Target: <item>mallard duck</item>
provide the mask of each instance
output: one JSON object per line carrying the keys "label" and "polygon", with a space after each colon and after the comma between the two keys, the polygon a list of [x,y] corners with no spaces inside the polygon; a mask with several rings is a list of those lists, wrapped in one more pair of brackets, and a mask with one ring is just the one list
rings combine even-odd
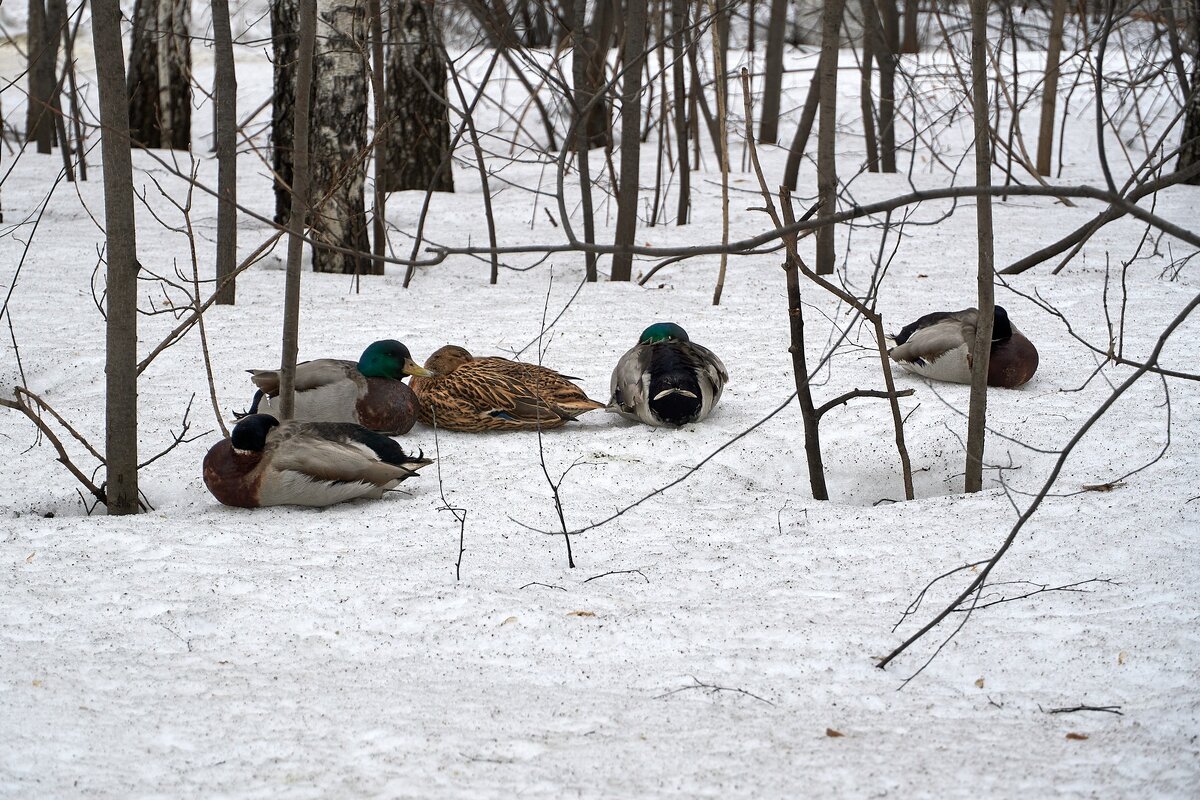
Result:
{"label": "mallard duck", "polygon": [[602,403],[591,400],[571,379],[545,367],[496,357],[474,357],[463,347],[447,345],[434,352],[424,364],[431,375],[413,377],[412,388],[418,400],[420,421],[446,429],[471,432],[494,430],[547,429],[561,426],[590,410],[605,407]]}
{"label": "mallard duck", "polygon": [[407,454],[394,440],[352,423],[282,421],[265,414],[251,414],[238,421],[230,437],[212,446],[203,460],[203,475],[206,486],[219,501],[227,505],[250,508],[284,504],[319,507],[359,498],[378,498],[433,460]]}
{"label": "mallard duck", "polygon": [[[926,315],[907,325],[894,337],[895,345],[888,351],[891,358],[907,370],[932,379],[969,384],[971,380],[971,351],[979,315],[976,307],[954,312],[936,312]],[[997,304],[994,311],[994,323],[987,381],[989,386],[1013,388],[1023,385],[1033,377],[1039,362],[1038,352],[1034,345],[1012,325],[1005,309]]]}
{"label": "mallard duck", "polygon": [[654,426],[670,425],[679,426],[705,419],[716,405],[728,380],[728,374],[720,359],[708,349],[691,341],[682,327],[669,321],[652,325],[643,331],[637,344],[620,358],[611,378],[611,399],[607,408],[628,418]]}
{"label": "mallard duck", "polygon": [[[405,375],[429,375],[428,371],[414,363],[407,347],[396,340],[380,340],[368,346],[357,363],[348,360],[324,359],[302,362],[296,366],[294,419],[323,422],[354,422],[378,433],[400,435],[410,430],[417,416],[417,403],[412,391],[402,380]],[[280,417],[278,398],[280,379],[278,370],[250,370],[252,381],[258,388],[248,414],[267,413]]]}

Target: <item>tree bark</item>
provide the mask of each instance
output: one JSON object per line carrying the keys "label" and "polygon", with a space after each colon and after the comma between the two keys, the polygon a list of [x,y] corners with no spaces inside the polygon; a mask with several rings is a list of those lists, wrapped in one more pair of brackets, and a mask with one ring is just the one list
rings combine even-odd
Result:
{"label": "tree bark", "polygon": [[272,162],[276,208],[274,220],[277,224],[285,224],[289,221],[293,176],[293,154],[296,146],[294,137],[297,54],[298,50],[299,0],[274,0],[270,3],[273,61],[272,131]]}
{"label": "tree bark", "polygon": [[295,369],[298,355],[298,328],[303,237],[309,202],[310,180],[309,125],[316,43],[318,0],[297,0],[292,9],[300,29],[294,40],[296,58],[293,64],[297,90],[292,100],[294,117],[293,126],[299,144],[294,152],[294,181],[292,185],[293,197],[289,204],[287,265],[281,355],[280,384],[280,414],[285,420],[294,416]]}
{"label": "tree bark", "polygon": [[[587,48],[586,13],[586,0],[572,0],[571,13],[571,25],[573,36],[572,58],[574,110],[575,114],[573,142],[579,179],[585,243],[595,244],[595,230],[589,156],[590,150],[585,120],[587,107],[591,99],[587,77],[587,69],[590,52]],[[596,253],[589,251],[585,254],[585,276],[587,281],[596,282],[598,278]]]}
{"label": "tree bark", "polygon": [[[837,200],[837,180],[835,150],[837,99],[837,78],[839,35],[846,0],[827,0],[824,5],[821,54],[819,70],[820,90],[820,114],[819,118],[817,179],[820,208],[818,218],[836,213]],[[836,256],[834,246],[835,227],[830,224],[818,229],[816,247],[816,272],[821,275],[834,273]]]}
{"label": "tree bark", "polygon": [[905,0],[903,27],[903,41],[899,52],[907,54],[915,54],[919,52],[918,22],[919,0]]}
{"label": "tree bark", "polygon": [[784,183],[790,191],[795,191],[797,187],[799,169],[820,104],[821,81],[820,77],[823,73],[823,65],[824,53],[822,52],[810,83],[798,126],[791,143],[785,169]]}
{"label": "tree bark", "polygon": [[[311,125],[309,138],[311,177],[309,213],[310,234],[316,242],[313,246],[313,267],[315,271],[358,275],[375,273],[377,265],[370,253],[364,196],[367,146],[367,64],[363,56],[366,46],[366,6],[351,0],[318,0],[315,47],[313,61]],[[329,245],[356,251],[350,254],[322,246]]]}
{"label": "tree bark", "polygon": [[[982,474],[986,427],[987,380],[990,356],[994,308],[994,265],[991,195],[981,193],[977,198],[977,263],[978,323],[972,349],[972,379],[969,412],[966,463],[965,492],[979,492],[982,488]],[[987,0],[971,0],[972,38],[972,84],[976,186],[985,187],[991,185],[991,165],[987,68]]]}
{"label": "tree bark", "polygon": [[759,134],[758,138],[760,143],[775,144],[778,139],[778,126],[782,88],[784,40],[788,4],[786,0],[772,0],[770,12],[770,25],[768,29],[763,90],[763,101]]}
{"label": "tree bark", "polygon": [[237,84],[230,26],[228,0],[212,0],[211,7],[214,41],[215,75],[214,84],[216,129],[215,134],[218,165],[218,192],[216,257],[217,303],[233,305],[236,299],[236,284],[232,277],[237,266],[237,183],[236,146],[237,110],[236,102]]}
{"label": "tree bark", "polygon": [[190,4],[189,0],[137,0],[135,7],[128,82],[130,133],[135,145],[147,148],[191,149],[191,68],[189,32]]}
{"label": "tree bark", "polygon": [[672,35],[671,33],[674,116],[674,123],[677,148],[677,170],[679,178],[679,191],[676,218],[676,225],[684,225],[688,223],[690,200],[690,167],[688,145],[688,132],[687,99],[685,85],[684,34],[687,26],[687,0],[671,0]]}
{"label": "tree bark", "polygon": [[[641,97],[647,23],[647,0],[629,0],[625,22],[625,39],[623,51],[622,101],[621,116],[622,135],[617,218],[614,245],[619,248],[634,244],[637,224],[637,206],[639,197]],[[611,264],[611,281],[627,281],[631,279],[632,265],[632,253],[619,251],[614,253]]]}
{"label": "tree bark", "polygon": [[1043,86],[1037,157],[1037,170],[1040,175],[1049,176],[1052,171],[1051,165],[1058,82],[1060,71],[1059,64],[1061,57],[1066,0],[1054,0],[1048,44],[1046,69]]}
{"label": "tree bark", "polygon": [[66,21],[66,13],[61,0],[51,0],[47,5],[41,0],[29,0],[27,31],[27,44],[29,75],[29,93],[26,112],[26,141],[36,142],[38,153],[47,154],[51,152],[55,136],[55,117],[52,110],[56,89],[55,75],[60,32]]}
{"label": "tree bark", "polygon": [[[607,56],[615,25],[614,0],[598,0],[591,23],[585,27],[580,43],[583,52],[586,56],[584,76],[586,92],[589,100],[606,91],[606,78]],[[602,97],[592,103],[586,115],[584,128],[589,149],[599,147],[609,147],[612,143],[612,129],[608,99]]]}
{"label": "tree bark", "polygon": [[434,3],[430,0],[402,0],[391,4],[391,50],[387,68],[386,114],[387,170],[385,191],[418,190],[454,192],[452,168],[437,169],[450,151],[450,128],[446,94],[447,65],[438,47]]}
{"label": "tree bark", "polygon": [[878,114],[879,143],[881,172],[896,173],[895,114],[895,77],[898,55],[898,13],[895,0],[864,0],[864,12],[877,14],[879,24],[875,27],[879,36],[876,40],[874,50],[880,81],[880,92]]}
{"label": "tree bark", "polygon": [[109,515],[133,514],[139,510],[137,460],[137,276],[139,268],[136,253],[129,114],[118,0],[93,0],[92,29],[98,83],[101,122],[107,270],[106,275],[106,505]]}
{"label": "tree bark", "polygon": [[[1182,171],[1200,162],[1200,51],[1194,57],[1190,85],[1191,90],[1187,100],[1179,157],[1178,157],[1176,171]],[[1192,23],[1196,36],[1200,38],[1200,0],[1194,0],[1192,14],[1193,18]],[[1185,181],[1191,184],[1200,185],[1200,173]]]}

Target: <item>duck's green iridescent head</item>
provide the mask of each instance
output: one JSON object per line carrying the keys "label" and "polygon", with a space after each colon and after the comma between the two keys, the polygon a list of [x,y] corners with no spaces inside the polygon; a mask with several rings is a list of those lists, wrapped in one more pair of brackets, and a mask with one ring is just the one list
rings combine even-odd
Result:
{"label": "duck's green iridescent head", "polygon": [[432,373],[414,362],[408,349],[405,345],[395,340],[381,340],[373,343],[364,351],[357,364],[358,371],[365,377],[385,378],[401,381],[405,375],[414,375],[429,377]]}
{"label": "duck's green iridescent head", "polygon": [[655,343],[672,340],[687,342],[689,337],[682,327],[672,322],[661,322],[650,326],[643,331],[639,339],[639,344]]}

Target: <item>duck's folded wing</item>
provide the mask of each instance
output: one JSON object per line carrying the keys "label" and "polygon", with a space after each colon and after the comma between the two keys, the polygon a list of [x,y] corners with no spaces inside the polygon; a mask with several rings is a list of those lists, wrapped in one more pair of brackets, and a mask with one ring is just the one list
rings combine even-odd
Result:
{"label": "duck's folded wing", "polygon": [[690,347],[694,350],[696,356],[699,360],[705,373],[718,389],[724,386],[729,381],[729,375],[722,361],[709,349],[699,344],[689,343]]}
{"label": "duck's folded wing", "polygon": [[365,444],[351,441],[336,441],[318,436],[299,433],[280,441],[272,454],[271,467],[282,471],[289,470],[301,473],[315,480],[340,482],[361,481],[381,485],[415,475],[415,470],[383,462],[373,450]]}
{"label": "duck's folded wing", "polygon": [[648,370],[649,352],[639,346],[628,351],[620,359],[610,378],[610,390],[611,394],[608,409],[620,410],[631,414],[635,413],[639,404],[643,404],[645,391],[643,384],[643,380]]}
{"label": "duck's folded wing", "polygon": [[962,321],[951,317],[911,332],[904,343],[891,349],[889,353],[893,360],[919,364],[933,361],[945,354],[954,351],[966,343],[968,334],[973,338],[974,326],[967,327]]}
{"label": "duck's folded wing", "polygon": [[[355,362],[337,359],[319,359],[299,363],[296,368],[295,385],[296,391],[304,391],[320,387],[345,379],[358,369]],[[249,370],[252,382],[267,395],[272,396],[277,395],[279,391],[280,379],[278,370]]]}

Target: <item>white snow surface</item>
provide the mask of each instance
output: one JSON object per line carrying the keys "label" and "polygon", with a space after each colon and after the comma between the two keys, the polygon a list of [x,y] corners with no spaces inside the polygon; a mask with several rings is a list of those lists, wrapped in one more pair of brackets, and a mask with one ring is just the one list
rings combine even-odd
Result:
{"label": "white snow surface", "polygon": [[[0,664],[0,797],[395,797],[1194,796],[1200,775],[1199,390],[1194,381],[1148,376],[1132,387],[1073,452],[1050,496],[995,569],[981,602],[1079,583],[977,610],[948,644],[958,613],[883,671],[875,664],[966,586],[971,569],[937,582],[912,616],[904,612],[934,577],[992,555],[1046,479],[1060,449],[1132,368],[1101,363],[1057,318],[1000,284],[996,298],[1042,352],[1039,374],[1022,390],[990,392],[987,488],[961,495],[968,386],[933,385],[898,370],[917,498],[904,503],[887,403],[863,398],[828,413],[821,430],[832,501],[812,501],[796,403],[760,423],[794,391],[780,253],[731,258],[722,305],[711,306],[716,256],[666,267],[646,285],[600,283],[583,287],[580,256],[513,257],[489,287],[486,262],[453,256],[402,287],[403,267],[364,281],[304,273],[300,357],[354,357],[374,338],[401,338],[419,361],[444,343],[537,361],[577,376],[592,398],[605,399],[611,367],[648,323],[672,319],[724,359],[732,380],[710,419],[679,430],[649,429],[600,411],[542,437],[547,469],[560,484],[564,517],[573,529],[596,523],[654,491],[680,481],[607,523],[572,537],[572,570],[560,530],[535,435],[438,434],[419,424],[401,443],[439,458],[400,494],[325,509],[221,507],[202,484],[200,459],[218,438],[196,329],[142,373],[138,411],[143,459],[170,443],[192,398],[190,440],[141,471],[150,513],[120,518],[85,514],[73,479],[23,415],[0,412]],[[104,443],[104,323],[95,303],[103,202],[97,147],[88,183],[58,185],[34,228],[61,157],[5,151],[0,289],[12,289],[0,364],[4,396],[24,381],[98,448]],[[879,304],[890,332],[925,312],[974,304],[974,204],[961,201],[954,216],[929,227],[951,204],[918,207],[883,283]],[[279,364],[283,246],[238,280],[238,304],[207,312],[207,339],[223,418],[251,400],[245,369]],[[1137,253],[1142,227],[1127,220],[1106,226],[1059,276],[1046,264],[1008,282],[1055,304],[1081,336],[1106,348],[1105,276]],[[1170,238],[1147,243],[1128,271],[1123,352],[1138,360],[1200,285],[1195,263],[1159,274],[1190,247]],[[562,242],[553,198],[553,168],[497,161],[492,184],[502,244]],[[998,266],[1043,246],[1098,212],[1099,203],[1015,198],[996,204]],[[453,195],[435,196],[426,235],[435,243],[486,242],[480,186],[464,148]],[[696,176],[692,225],[639,226],[638,241],[666,247],[719,240],[719,179],[710,156]],[[852,388],[883,388],[869,330],[857,324],[817,381],[818,404]],[[148,271],[191,275],[186,236],[165,230],[141,207],[137,254]],[[808,362],[814,365],[851,318],[844,306],[805,282]],[[879,244],[878,228],[841,226],[838,246],[848,287],[865,293]],[[737,168],[731,177],[734,239],[769,229],[752,174]],[[149,179],[181,201],[185,187],[147,153],[134,153],[135,180],[170,225],[182,222]],[[1086,117],[1070,125],[1065,180],[1100,184]],[[239,201],[269,218],[274,209],[266,167],[249,152],[240,158]],[[407,256],[422,194],[396,193],[387,205],[395,254]],[[193,214],[201,275],[212,276],[215,204],[197,192]],[[1176,187],[1160,194],[1155,213],[1194,227],[1200,187]],[[243,52],[241,109],[257,106],[271,81],[261,54]],[[1194,318],[1163,349],[1164,366],[1196,372]],[[908,192],[904,174],[855,178],[858,203]],[[166,312],[139,318],[140,354],[148,354],[178,321]],[[187,297],[147,279],[141,305],[163,310]],[[862,164],[861,142],[848,123],[839,155],[845,176]],[[243,216],[238,252],[249,256],[270,228]],[[929,187],[951,179],[919,158],[914,180]],[[786,151],[762,148],[767,175],[781,176]],[[215,186],[215,164],[198,143],[199,180]],[[804,86],[800,77],[785,103],[789,136]],[[97,462],[56,427],[85,472]],[[1108,288],[1108,315],[1118,320],[1122,299],[1116,279]],[[460,526],[445,505],[467,510],[459,577]],[[856,75],[845,76],[842,104],[853,111]],[[642,185],[653,186],[653,145],[646,146]],[[1118,706],[1120,713],[1051,711],[1078,706]],[[211,66],[197,53],[198,80],[211,81]],[[615,222],[615,208],[599,202],[601,223]],[[211,115],[197,111],[197,143]]]}

